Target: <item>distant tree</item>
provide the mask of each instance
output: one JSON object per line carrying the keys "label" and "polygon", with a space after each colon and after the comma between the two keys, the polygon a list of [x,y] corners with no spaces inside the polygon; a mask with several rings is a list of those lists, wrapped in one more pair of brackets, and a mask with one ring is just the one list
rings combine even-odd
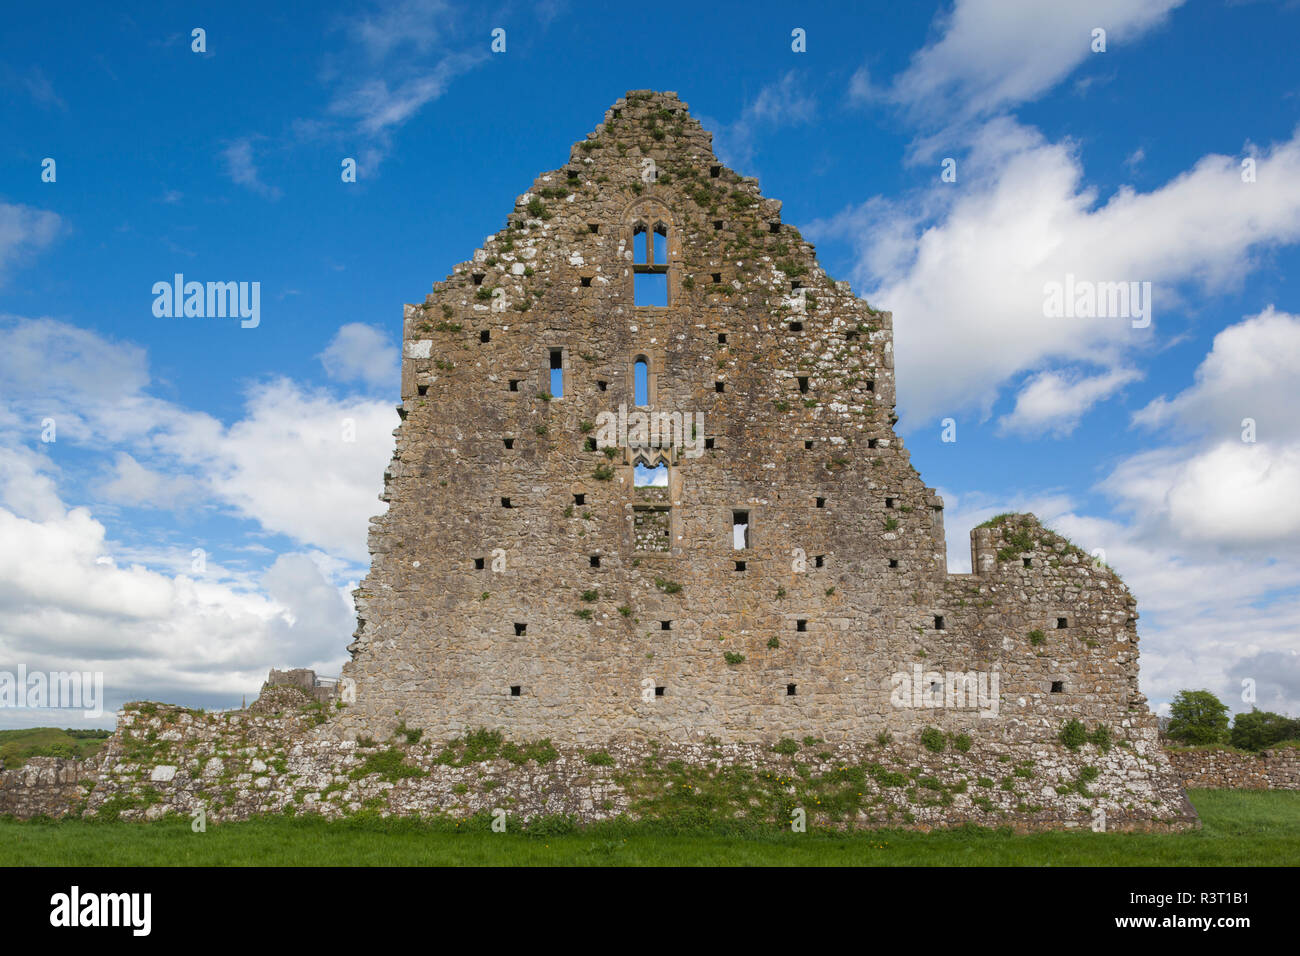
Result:
{"label": "distant tree", "polygon": [[1250,712],[1237,714],[1234,720],[1229,739],[1232,745],[1247,750],[1258,751],[1266,749],[1282,741],[1300,738],[1300,719],[1294,719],[1275,713],[1254,709]]}
{"label": "distant tree", "polygon": [[1171,703],[1171,711],[1167,734],[1170,739],[1188,745],[1216,744],[1225,742],[1228,736],[1229,720],[1226,706],[1209,690],[1188,691],[1184,689],[1176,695]]}

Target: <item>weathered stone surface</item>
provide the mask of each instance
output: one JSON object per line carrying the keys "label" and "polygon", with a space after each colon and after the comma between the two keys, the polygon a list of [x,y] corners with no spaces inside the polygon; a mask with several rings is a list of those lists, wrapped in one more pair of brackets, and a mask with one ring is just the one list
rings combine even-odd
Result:
{"label": "weathered stone surface", "polygon": [[1257,754],[1225,749],[1172,749],[1167,752],[1175,772],[1188,788],[1279,789],[1300,790],[1300,747],[1279,747]]}

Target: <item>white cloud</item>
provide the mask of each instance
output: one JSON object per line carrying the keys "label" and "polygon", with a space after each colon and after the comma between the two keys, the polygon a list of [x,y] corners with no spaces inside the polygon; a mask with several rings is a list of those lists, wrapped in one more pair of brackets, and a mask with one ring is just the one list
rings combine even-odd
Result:
{"label": "white cloud", "polygon": [[1092,29],[1105,28],[1108,48],[1131,42],[1162,22],[1183,0],[1032,0],[958,0],[936,24],[938,38],[914,54],[907,69],[895,79],[888,97],[906,108],[920,125],[984,116],[1035,99],[1055,86],[1089,57],[1106,55],[1092,53]]}
{"label": "white cloud", "polygon": [[381,329],[360,323],[350,323],[341,327],[319,357],[329,377],[345,382],[359,381],[376,387],[394,389],[399,379],[399,350]]}
{"label": "white cloud", "polygon": [[744,171],[753,165],[756,138],[765,132],[784,127],[807,124],[816,118],[817,106],[815,97],[804,90],[802,80],[795,70],[787,72],[778,80],[764,86],[755,98],[744,106],[739,117],[730,124],[720,124],[704,116],[699,117],[702,125],[714,131],[714,152],[727,166]]}
{"label": "white cloud", "polygon": [[1001,431],[1033,435],[1051,431],[1058,436],[1068,435],[1077,427],[1083,415],[1098,402],[1107,399],[1125,385],[1142,377],[1134,369],[1114,369],[1101,374],[1090,376],[1052,371],[1046,371],[1031,377],[1019,391],[1013,411],[999,420]]}
{"label": "white cloud", "polygon": [[1196,372],[1194,385],[1171,400],[1162,395],[1134,415],[1134,423],[1149,428],[1171,425],[1187,431],[1239,436],[1246,418],[1254,419],[1259,440],[1300,437],[1300,316],[1280,312],[1270,306],[1258,315],[1219,331],[1209,353]]}
{"label": "white cloud", "polygon": [[[915,425],[968,408],[987,415],[1006,384],[1063,363],[1091,366],[1112,375],[1132,365],[1132,354],[1147,347],[1185,283],[1212,292],[1233,287],[1251,272],[1262,249],[1300,240],[1300,133],[1258,157],[1258,182],[1242,183],[1237,157],[1211,156],[1157,189],[1142,194],[1126,186],[1100,206],[1096,191],[1082,186],[1082,169],[1071,143],[1047,143],[1040,134],[1004,118],[982,125],[959,171],[959,186],[937,183],[902,204],[875,199],[805,229],[810,235],[846,237],[859,246],[855,281],[875,305],[894,311],[900,406]],[[1135,330],[1130,319],[1050,319],[1043,316],[1045,284],[1064,281],[1068,273],[1084,281],[1152,281],[1154,299],[1152,328]]]}
{"label": "white cloud", "polygon": [[25,205],[11,204],[0,201],[0,285],[4,281],[6,273],[12,265],[34,252],[52,243],[62,229],[62,220],[56,213]]}
{"label": "white cloud", "polygon": [[253,137],[244,137],[227,144],[222,153],[226,173],[234,182],[270,199],[278,199],[281,194],[280,190],[265,183],[262,179],[253,154]]}

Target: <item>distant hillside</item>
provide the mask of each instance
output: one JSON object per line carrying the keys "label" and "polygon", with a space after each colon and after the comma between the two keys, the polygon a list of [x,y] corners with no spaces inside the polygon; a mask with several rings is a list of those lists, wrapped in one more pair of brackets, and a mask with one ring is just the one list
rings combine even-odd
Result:
{"label": "distant hillside", "polygon": [[46,727],[14,730],[0,730],[0,761],[5,769],[13,769],[22,766],[28,758],[35,756],[47,756],[85,758],[99,751],[103,746],[112,732],[108,730],[92,729],[61,729]]}

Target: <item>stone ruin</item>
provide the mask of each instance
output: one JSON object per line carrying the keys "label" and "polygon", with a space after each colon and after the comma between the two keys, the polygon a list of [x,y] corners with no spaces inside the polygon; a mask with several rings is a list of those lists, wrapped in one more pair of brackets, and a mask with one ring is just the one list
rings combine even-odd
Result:
{"label": "stone ruin", "polygon": [[[148,817],[206,806],[214,819],[283,811],[471,814],[510,804],[520,814],[572,814],[584,820],[655,811],[638,797],[641,772],[729,774],[748,781],[805,779],[847,789],[831,825],[949,825],[966,820],[1023,829],[1078,827],[1173,830],[1198,824],[1138,686],[1137,603],[1115,573],[1027,515],[1003,515],[972,532],[972,573],[947,571],[942,499],[921,480],[896,432],[892,314],[874,309],[820,269],[811,244],[781,218],[781,205],[714,157],[709,136],[674,93],[629,91],[559,169],[540,175],[498,232],[404,316],[400,422],[381,497],[389,509],[370,524],[371,570],[357,591],[358,625],[338,698],[260,713],[212,715],[132,704],[76,812]],[[791,800],[814,801],[794,783],[744,799],[733,814],[787,818]]]}
{"label": "stone ruin", "polygon": [[347,733],[384,733],[400,720],[442,737],[480,726],[583,744],[628,737],[747,742],[813,734],[835,742],[915,735],[925,727],[986,740],[1053,745],[1069,720],[1106,731],[1155,760],[1151,773],[1169,773],[1158,753],[1155,719],[1138,687],[1137,603],[1115,573],[1026,515],[1005,515],[972,533],[972,574],[947,571],[942,499],[921,480],[896,432],[892,315],[872,307],[819,268],[812,245],[781,217],[781,205],[715,158],[708,134],[674,93],[632,91],[618,101],[561,168],[540,175],[497,233],[404,315],[400,423],[382,497],[389,507],[370,527],[371,571],[356,593],[360,621],[343,676],[355,682],[356,700],[339,721]]}

